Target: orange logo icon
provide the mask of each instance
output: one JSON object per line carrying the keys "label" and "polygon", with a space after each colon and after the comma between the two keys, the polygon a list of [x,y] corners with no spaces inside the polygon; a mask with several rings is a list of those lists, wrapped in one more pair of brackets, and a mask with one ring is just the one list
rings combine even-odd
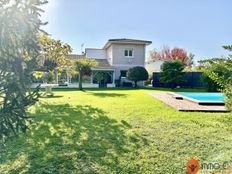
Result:
{"label": "orange logo icon", "polygon": [[186,171],[187,169],[188,174],[197,174],[197,173],[199,170],[200,166],[198,160],[194,159],[190,159],[192,160],[189,160],[186,166]]}

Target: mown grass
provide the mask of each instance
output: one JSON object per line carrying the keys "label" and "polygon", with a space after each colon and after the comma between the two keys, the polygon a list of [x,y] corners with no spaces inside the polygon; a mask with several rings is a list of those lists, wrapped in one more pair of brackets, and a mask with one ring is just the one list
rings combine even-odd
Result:
{"label": "mown grass", "polygon": [[57,90],[54,97],[41,99],[40,103],[30,109],[30,115],[34,117],[34,123],[32,126],[31,131],[7,142],[5,147],[0,146],[0,173],[34,173],[76,173],[156,173],[165,173],[169,174],[174,173],[185,173],[185,165],[188,160],[194,157],[198,158],[202,162],[232,162],[232,119],[230,114],[226,113],[196,113],[179,112],[171,108],[150,96],[146,94],[151,91],[160,91],[157,89],[114,89],[110,90],[87,90],[83,91],[73,90]]}

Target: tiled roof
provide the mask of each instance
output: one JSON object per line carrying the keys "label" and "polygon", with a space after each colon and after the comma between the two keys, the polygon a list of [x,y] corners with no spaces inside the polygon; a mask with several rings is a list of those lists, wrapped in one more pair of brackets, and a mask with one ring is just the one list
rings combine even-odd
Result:
{"label": "tiled roof", "polygon": [[[96,68],[107,69],[109,68],[114,69],[114,67],[110,65],[106,59],[94,59],[97,63],[98,64]],[[71,55],[67,55],[67,58],[74,59],[81,59],[86,58],[85,55],[69,54]]]}
{"label": "tiled roof", "polygon": [[110,68],[114,68],[114,67],[110,65],[106,59],[95,59],[97,62],[98,63],[97,68],[107,68],[105,69]]}

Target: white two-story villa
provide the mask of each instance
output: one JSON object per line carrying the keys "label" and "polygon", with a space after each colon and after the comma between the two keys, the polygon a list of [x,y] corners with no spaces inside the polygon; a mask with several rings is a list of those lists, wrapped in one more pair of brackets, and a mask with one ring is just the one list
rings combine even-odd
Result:
{"label": "white two-story villa", "polygon": [[96,82],[95,76],[98,72],[103,71],[107,72],[108,78],[105,85],[108,87],[115,87],[116,83],[121,83],[128,81],[126,78],[126,72],[131,68],[137,66],[144,66],[145,62],[146,46],[152,43],[151,41],[142,40],[128,39],[122,38],[124,39],[111,39],[105,44],[103,48],[99,49],[93,48],[86,48],[84,55],[72,55],[67,56],[70,58],[85,58],[94,59],[98,62],[98,66],[92,69],[91,84],[87,87],[98,87],[97,80]]}

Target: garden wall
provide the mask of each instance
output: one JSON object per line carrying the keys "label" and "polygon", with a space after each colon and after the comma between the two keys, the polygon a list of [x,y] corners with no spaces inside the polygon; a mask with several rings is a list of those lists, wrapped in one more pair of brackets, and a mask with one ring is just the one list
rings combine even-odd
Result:
{"label": "garden wall", "polygon": [[[181,83],[177,83],[177,86],[188,88],[203,88],[202,77],[202,72],[185,72],[184,77],[184,82]],[[166,88],[170,87],[170,83],[164,83],[160,82],[160,74],[162,73],[156,72],[153,73],[153,77],[152,86],[155,87],[162,87]]]}

